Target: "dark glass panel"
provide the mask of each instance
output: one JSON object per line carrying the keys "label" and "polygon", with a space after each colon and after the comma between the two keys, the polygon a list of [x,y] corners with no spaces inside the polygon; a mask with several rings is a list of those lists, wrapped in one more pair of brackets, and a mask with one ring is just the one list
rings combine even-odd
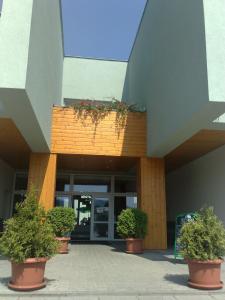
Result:
{"label": "dark glass panel", "polygon": [[58,175],[56,179],[56,191],[63,191],[67,192],[69,191],[70,181],[70,176],[68,175]]}
{"label": "dark glass panel", "polygon": [[27,190],[28,179],[28,175],[26,174],[16,174],[15,189],[16,190]]}
{"label": "dark glass panel", "polygon": [[120,176],[116,176],[115,179],[115,192],[118,193],[136,192],[136,182],[135,178],[128,178]]}
{"label": "dark glass panel", "polygon": [[108,238],[108,223],[95,223],[94,226],[94,234],[95,238]]}

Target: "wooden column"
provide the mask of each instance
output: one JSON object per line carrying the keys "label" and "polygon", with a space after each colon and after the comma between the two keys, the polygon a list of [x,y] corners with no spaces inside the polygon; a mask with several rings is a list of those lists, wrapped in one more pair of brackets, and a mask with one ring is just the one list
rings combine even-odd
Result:
{"label": "wooden column", "polygon": [[158,158],[153,158],[141,157],[139,165],[139,207],[148,214],[148,232],[146,237],[144,241],[144,249],[167,249],[167,240],[166,217],[166,207],[165,184],[165,174],[164,159]]}
{"label": "wooden column", "polygon": [[28,190],[32,184],[38,192],[38,197],[39,201],[46,210],[51,209],[54,205],[55,188],[56,176],[56,169],[57,155],[55,154],[32,153],[30,156],[29,172],[28,177]]}

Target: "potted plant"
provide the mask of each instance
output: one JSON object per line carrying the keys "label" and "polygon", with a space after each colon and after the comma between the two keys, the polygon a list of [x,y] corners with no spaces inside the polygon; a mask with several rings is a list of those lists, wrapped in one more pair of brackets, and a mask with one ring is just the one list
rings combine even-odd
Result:
{"label": "potted plant", "polygon": [[43,208],[39,204],[33,187],[30,192],[28,192],[23,203],[17,204],[15,216],[7,220],[4,224],[4,231],[0,239],[0,252],[11,260],[11,266],[12,274],[11,279],[8,285],[11,289],[27,291],[28,290],[35,290],[43,287],[47,284],[44,279],[45,265],[48,259],[57,253],[58,243],[55,238],[51,225],[46,221],[46,214]]}
{"label": "potted plant", "polygon": [[223,284],[220,279],[222,258],[225,254],[225,229],[223,224],[214,213],[212,207],[201,209],[194,219],[187,222],[182,226],[180,236],[178,240],[181,249],[181,253],[187,262],[189,269],[189,278],[188,285],[194,288],[205,289],[218,289],[222,288]]}
{"label": "potted plant", "polygon": [[56,238],[60,243],[59,250],[58,248],[58,253],[59,253],[63,254],[68,253],[68,243],[70,239],[69,235],[74,228],[75,224],[75,214],[74,209],[66,207],[55,207],[48,211],[48,220],[50,223],[56,236]]}
{"label": "potted plant", "polygon": [[118,217],[117,227],[117,231],[118,233],[121,237],[126,239],[126,252],[135,254],[139,253],[143,253],[143,240],[146,235],[147,231],[147,214],[139,209],[135,208],[130,208],[123,210]]}

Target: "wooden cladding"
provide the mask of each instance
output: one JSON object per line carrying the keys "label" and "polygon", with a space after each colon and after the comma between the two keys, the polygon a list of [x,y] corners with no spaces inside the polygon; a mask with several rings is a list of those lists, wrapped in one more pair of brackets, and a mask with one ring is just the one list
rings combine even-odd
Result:
{"label": "wooden cladding", "polygon": [[16,169],[24,169],[28,168],[29,163],[29,159],[30,153],[31,151],[24,138],[12,120],[8,118],[0,118],[0,157],[12,167]]}
{"label": "wooden cladding", "polygon": [[148,232],[146,237],[144,241],[144,245],[145,249],[167,249],[166,219],[166,206],[165,183],[165,173],[164,160],[159,158],[150,158],[144,157],[140,158],[139,171],[139,204],[140,208],[148,214]]}
{"label": "wooden cladding", "polygon": [[146,155],[146,114],[129,112],[127,116],[125,116],[125,126],[120,128],[118,121],[116,112],[111,112],[106,116],[96,125],[88,114],[86,118],[77,116],[73,108],[53,107],[52,130],[52,140],[51,153],[70,154],[104,155],[111,156],[117,156],[140,157]]}
{"label": "wooden cladding", "polygon": [[54,206],[55,185],[56,175],[56,158],[57,160],[56,154],[48,154],[32,153],[30,157],[29,173],[28,178],[28,190],[32,184],[38,192],[38,198],[41,205],[47,210]]}

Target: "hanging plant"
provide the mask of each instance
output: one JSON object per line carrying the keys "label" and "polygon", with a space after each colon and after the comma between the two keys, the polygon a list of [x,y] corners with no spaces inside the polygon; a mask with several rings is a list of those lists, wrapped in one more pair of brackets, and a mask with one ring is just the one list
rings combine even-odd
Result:
{"label": "hanging plant", "polygon": [[109,112],[115,111],[116,113],[116,128],[118,131],[122,128],[124,128],[126,124],[126,119],[129,111],[130,112],[144,112],[144,110],[139,110],[136,104],[132,105],[130,105],[124,102],[120,101],[115,98],[112,98],[112,101],[104,103],[100,103],[96,101],[91,100],[87,100],[79,102],[71,106],[74,110],[78,118],[79,118],[85,121],[90,116],[96,128],[99,123],[103,119],[111,113]]}

